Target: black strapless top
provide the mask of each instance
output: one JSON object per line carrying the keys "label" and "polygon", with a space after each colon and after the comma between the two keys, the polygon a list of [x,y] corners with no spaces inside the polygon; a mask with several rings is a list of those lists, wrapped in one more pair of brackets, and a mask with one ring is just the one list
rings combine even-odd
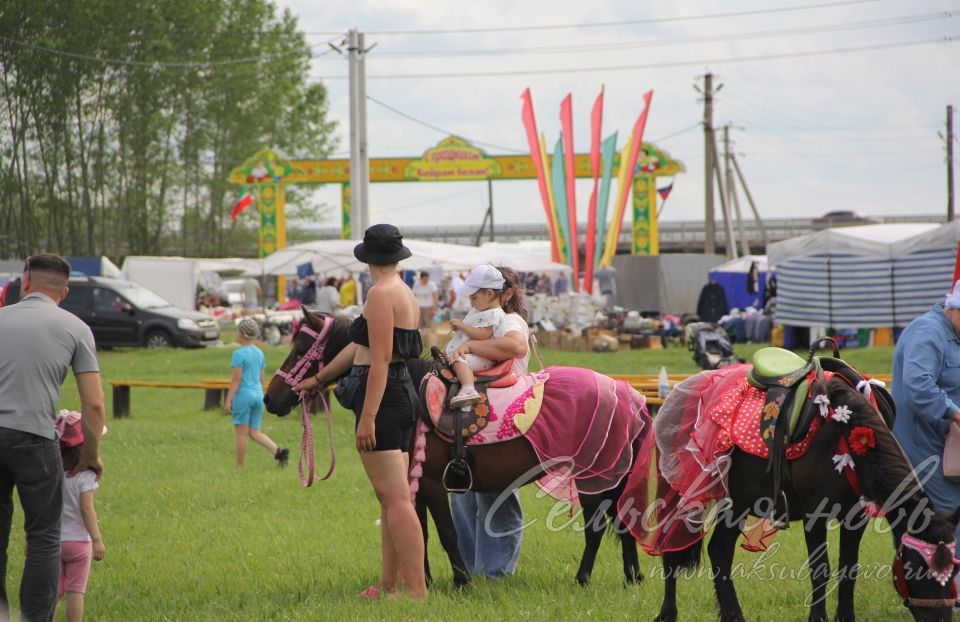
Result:
{"label": "black strapless top", "polygon": [[[397,356],[404,359],[418,358],[421,354],[423,349],[422,337],[418,329],[409,329],[394,327],[393,342],[393,353]],[[351,341],[365,347],[369,347],[369,339],[367,321],[364,316],[360,314],[348,328],[348,336]]]}

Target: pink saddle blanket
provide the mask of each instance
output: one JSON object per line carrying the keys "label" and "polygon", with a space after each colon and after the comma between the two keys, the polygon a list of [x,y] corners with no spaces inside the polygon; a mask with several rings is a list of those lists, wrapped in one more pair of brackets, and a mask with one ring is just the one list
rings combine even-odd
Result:
{"label": "pink saddle blanket", "polygon": [[[466,445],[475,445],[497,443],[514,439],[522,435],[514,422],[516,416],[526,412],[528,408],[539,408],[539,402],[533,400],[535,387],[544,384],[549,378],[549,373],[537,372],[517,377],[517,382],[508,388],[487,388],[487,402],[478,407],[486,407],[488,424],[478,432],[466,438]],[[442,410],[446,388],[440,380],[434,377],[427,380],[428,384],[425,394],[427,399],[427,410],[436,428]],[[529,412],[527,416],[536,418],[537,412]]]}

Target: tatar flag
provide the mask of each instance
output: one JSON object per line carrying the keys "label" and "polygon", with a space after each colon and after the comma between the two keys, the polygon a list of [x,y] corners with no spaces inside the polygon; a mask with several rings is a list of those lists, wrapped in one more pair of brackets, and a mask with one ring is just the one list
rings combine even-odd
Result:
{"label": "tatar flag", "polygon": [[246,208],[254,202],[254,195],[245,188],[241,190],[240,195],[233,207],[230,216],[231,221],[235,221],[240,213]]}

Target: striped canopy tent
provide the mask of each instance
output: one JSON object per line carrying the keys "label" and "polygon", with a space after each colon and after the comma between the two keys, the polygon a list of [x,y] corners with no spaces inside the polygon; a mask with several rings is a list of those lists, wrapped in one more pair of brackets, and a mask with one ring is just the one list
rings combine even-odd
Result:
{"label": "striped canopy tent", "polygon": [[941,225],[926,223],[902,223],[833,228],[771,244],[767,248],[768,261],[778,280],[778,304],[774,320],[788,326],[829,327],[838,329],[904,326],[927,310],[951,288],[960,234],[960,224],[954,222]]}

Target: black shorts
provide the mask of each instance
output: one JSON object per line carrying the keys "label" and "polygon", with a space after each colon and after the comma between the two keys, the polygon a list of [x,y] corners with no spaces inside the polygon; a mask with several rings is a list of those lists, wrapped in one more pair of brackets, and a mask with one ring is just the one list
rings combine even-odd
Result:
{"label": "black shorts", "polygon": [[[418,399],[405,364],[401,361],[389,364],[387,382],[375,422],[376,451],[382,451],[399,449],[404,452],[409,452],[411,437],[415,421]],[[358,397],[353,409],[356,417],[355,430],[359,425],[361,419],[369,366],[355,365],[349,374],[359,380]]]}

